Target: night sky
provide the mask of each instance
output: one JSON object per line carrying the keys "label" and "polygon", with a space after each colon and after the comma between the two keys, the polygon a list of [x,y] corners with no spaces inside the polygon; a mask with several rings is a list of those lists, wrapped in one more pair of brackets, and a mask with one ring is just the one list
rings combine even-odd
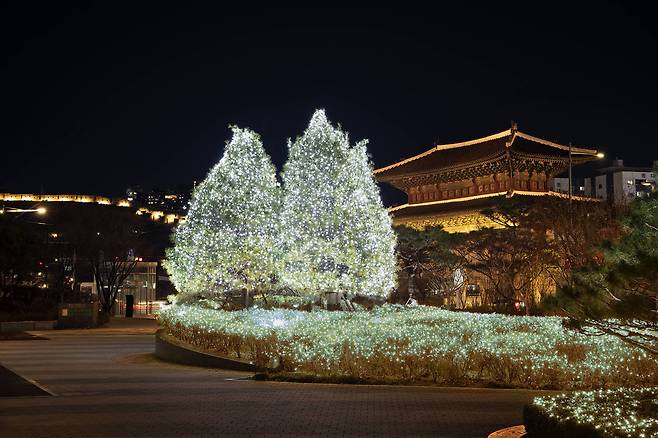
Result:
{"label": "night sky", "polygon": [[589,5],[487,2],[488,6],[449,6],[430,9],[408,2],[395,2],[396,7],[342,7],[333,2],[308,2],[307,8],[262,8],[253,3],[239,10],[214,1],[215,7],[184,7],[198,2],[131,2],[123,7],[107,0],[82,7],[61,6],[59,2],[17,2],[0,10],[3,34],[0,67],[3,112],[0,133],[0,191],[121,195],[130,184],[161,188],[198,181],[219,158],[231,123],[259,131],[277,166],[286,159],[286,139],[301,134],[315,108],[325,108],[331,121],[340,122],[354,140],[368,137],[375,165],[381,167],[440,143],[465,140],[502,131],[515,119],[522,131],[552,140],[603,149],[609,157],[620,156],[629,164],[649,165],[658,155],[658,17],[653,9],[601,1]]}

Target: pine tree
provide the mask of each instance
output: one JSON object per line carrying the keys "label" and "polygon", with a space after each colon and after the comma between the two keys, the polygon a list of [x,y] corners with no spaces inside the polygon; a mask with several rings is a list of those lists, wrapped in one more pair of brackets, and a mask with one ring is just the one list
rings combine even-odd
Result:
{"label": "pine tree", "polygon": [[192,299],[201,298],[222,299],[227,292],[243,290],[251,293],[269,287],[275,276],[277,220],[280,204],[280,186],[276,177],[276,171],[257,134],[247,129],[232,127],[233,137],[227,144],[222,159],[210,171],[205,179],[195,190],[186,221],[177,228],[174,235],[174,247],[168,251],[167,269],[174,284],[184,298]]}
{"label": "pine tree", "polygon": [[574,286],[563,288],[550,306],[561,308],[569,318],[569,326],[580,329],[586,328],[588,333],[613,335],[632,345],[639,347],[652,354],[658,356],[658,269],[658,197],[652,197],[635,200],[619,220],[620,234],[615,240],[605,242],[598,247],[593,261],[576,272]]}
{"label": "pine tree", "polygon": [[387,296],[394,286],[395,270],[395,238],[388,215],[382,204],[376,184],[372,176],[372,167],[366,152],[366,141],[361,142],[351,147],[346,133],[330,124],[323,110],[318,110],[314,114],[306,131],[293,142],[289,142],[289,158],[283,173],[284,196],[281,218],[281,242],[286,255],[279,270],[283,284],[305,295],[317,295],[335,292],[350,295],[357,294]]}

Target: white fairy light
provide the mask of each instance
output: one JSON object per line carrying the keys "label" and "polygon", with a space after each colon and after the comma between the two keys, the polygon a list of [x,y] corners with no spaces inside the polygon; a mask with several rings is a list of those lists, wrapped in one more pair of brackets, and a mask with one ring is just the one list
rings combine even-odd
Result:
{"label": "white fairy light", "polygon": [[[268,343],[268,359],[283,358],[285,364],[296,364],[289,370],[303,369],[326,374],[348,374],[358,372],[359,376],[404,378],[404,372],[425,376],[443,363],[462,373],[465,379],[509,379],[508,384],[531,387],[595,388],[604,386],[630,384],[658,384],[658,364],[650,355],[611,336],[587,336],[564,328],[560,318],[492,315],[449,311],[423,306],[408,308],[388,304],[372,311],[344,312],[251,309],[246,311],[227,312],[186,305],[170,305],[160,312],[161,322],[174,333],[200,345],[212,338],[214,348],[229,340],[240,339],[242,357],[249,356],[249,344],[255,342]],[[387,368],[377,368],[374,364],[388,363]],[[396,363],[404,363],[404,371],[402,366],[392,367]],[[343,360],[347,351],[350,361]]]}
{"label": "white fairy light", "polygon": [[283,284],[303,294],[314,296],[326,292],[387,296],[395,285],[395,238],[390,219],[382,203],[377,185],[372,176],[372,166],[367,154],[365,140],[351,147],[347,134],[331,125],[322,109],[314,113],[307,130],[293,142],[289,142],[289,158],[284,168],[283,177],[284,196],[281,220],[283,263],[279,270]]}
{"label": "white fairy light", "polygon": [[282,176],[285,190],[283,194],[276,178],[276,172],[257,135],[250,130],[233,128],[233,138],[227,145],[223,157],[194,192],[187,220],[176,229],[173,248],[168,251],[166,266],[177,289],[181,292],[182,302],[197,299],[213,299],[233,290],[292,289],[305,296],[318,296],[330,291],[352,296],[357,294],[387,296],[393,288],[396,274],[395,238],[390,219],[381,201],[364,141],[351,147],[346,133],[328,123],[324,111],[320,110],[314,114],[307,130],[293,143],[289,143],[290,155]]}
{"label": "white fairy light", "polygon": [[654,414],[658,409],[658,388],[621,388],[591,391],[582,391],[535,398],[532,403],[543,414],[561,423],[571,422],[596,429],[600,436],[631,437],[658,437],[658,417]]}
{"label": "white fairy light", "polygon": [[177,227],[174,236],[174,247],[168,251],[166,265],[172,281],[182,297],[196,297],[215,298],[230,290],[255,290],[267,284],[275,274],[276,242],[278,223],[277,217],[280,206],[280,186],[276,178],[276,170],[264,149],[258,135],[251,130],[232,127],[233,137],[227,144],[222,158],[210,171],[204,181],[195,189],[186,222]]}

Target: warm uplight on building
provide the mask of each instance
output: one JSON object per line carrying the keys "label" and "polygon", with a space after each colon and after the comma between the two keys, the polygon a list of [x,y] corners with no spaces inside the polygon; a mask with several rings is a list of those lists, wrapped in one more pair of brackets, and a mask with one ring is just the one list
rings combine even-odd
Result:
{"label": "warm uplight on building", "polygon": [[[23,202],[27,201],[34,202],[65,202],[88,203],[94,203],[104,205],[114,205],[120,207],[131,207],[130,199],[114,199],[105,197],[88,195],[70,195],[72,194],[52,195],[18,194],[4,193],[0,193],[0,201],[17,202]],[[162,211],[154,211],[143,207],[136,210],[136,215],[148,215],[152,221],[159,221],[164,220],[165,223],[172,224],[183,221],[184,217],[177,214],[169,213]],[[0,215],[7,213],[22,213],[35,212],[38,214],[45,214],[47,211],[45,207],[41,207],[34,209],[24,209],[8,207],[3,207],[0,211]],[[178,195],[173,194],[169,194],[165,196],[168,200],[174,200],[178,199]]]}

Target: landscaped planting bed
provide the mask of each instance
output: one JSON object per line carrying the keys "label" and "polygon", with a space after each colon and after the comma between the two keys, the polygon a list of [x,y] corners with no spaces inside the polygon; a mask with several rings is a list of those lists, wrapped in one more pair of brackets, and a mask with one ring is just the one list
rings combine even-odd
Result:
{"label": "landscaped planting bed", "polygon": [[251,309],[231,312],[190,305],[170,305],[161,310],[159,317],[162,325],[176,338],[215,353],[249,360],[261,367],[273,368],[279,371],[305,373],[320,376],[346,376],[365,379],[376,379],[465,385],[484,384],[538,388],[598,388],[618,386],[651,385],[658,383],[658,363],[646,353],[628,346],[618,339],[610,336],[587,336],[565,329],[557,317],[527,317],[453,312],[424,306],[412,307],[386,305],[371,311],[343,312]]}
{"label": "landscaped planting bed", "polygon": [[583,391],[536,398],[524,410],[524,422],[529,438],[568,437],[574,438],[587,437],[658,437],[658,388],[641,388],[635,389],[619,388],[610,390]]}

